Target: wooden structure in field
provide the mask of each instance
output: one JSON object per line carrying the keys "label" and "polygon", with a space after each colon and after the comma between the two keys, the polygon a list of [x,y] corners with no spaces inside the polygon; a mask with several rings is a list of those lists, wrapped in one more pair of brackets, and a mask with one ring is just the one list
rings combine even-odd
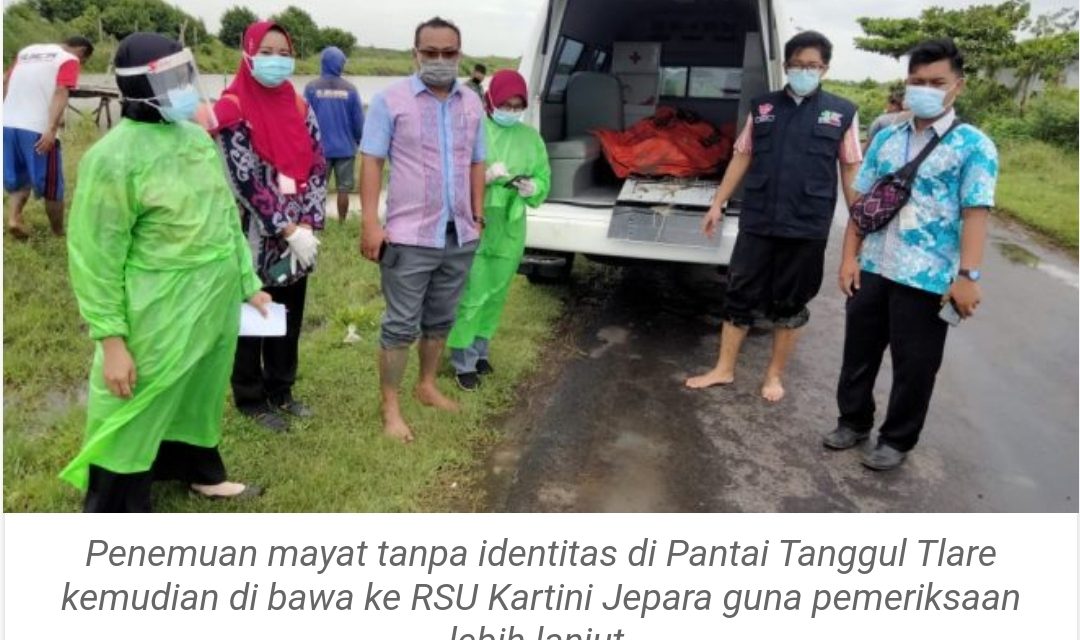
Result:
{"label": "wooden structure in field", "polygon": [[[96,123],[100,128],[103,114],[106,121],[106,126],[111,129],[112,123],[112,114],[110,109],[112,101],[120,99],[120,93],[118,89],[104,87],[80,86],[70,91],[69,97],[73,99],[99,99],[98,105],[90,112]],[[68,108],[83,116],[83,111],[69,103]]]}

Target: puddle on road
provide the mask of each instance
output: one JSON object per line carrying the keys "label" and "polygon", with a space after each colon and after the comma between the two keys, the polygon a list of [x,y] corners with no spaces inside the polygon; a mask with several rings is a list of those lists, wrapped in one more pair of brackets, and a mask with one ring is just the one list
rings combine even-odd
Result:
{"label": "puddle on road", "polygon": [[1036,269],[1073,288],[1080,288],[1080,278],[1076,271],[1045,262],[1037,255],[1019,244],[1005,241],[997,241],[995,243],[1003,257],[1011,263]]}
{"label": "puddle on road", "polygon": [[1000,252],[1006,259],[1015,264],[1019,264],[1033,268],[1038,268],[1040,264],[1039,257],[1027,249],[1017,244],[1009,242],[997,242],[996,244]]}
{"label": "puddle on road", "polygon": [[630,337],[630,331],[625,328],[616,326],[609,326],[601,329],[597,332],[596,336],[603,344],[590,352],[590,358],[597,359],[605,355],[613,347],[625,345]]}

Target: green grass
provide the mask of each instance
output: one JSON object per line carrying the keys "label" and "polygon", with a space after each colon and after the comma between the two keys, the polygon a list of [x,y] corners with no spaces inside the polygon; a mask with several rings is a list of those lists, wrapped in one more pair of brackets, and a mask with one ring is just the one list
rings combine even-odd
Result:
{"label": "green grass", "polygon": [[[463,403],[464,412],[450,417],[406,400],[404,411],[418,437],[408,448],[381,436],[375,362],[379,318],[383,307],[376,266],[360,259],[356,248],[357,222],[340,225],[334,219],[323,234],[319,269],[310,282],[296,395],[310,404],[319,415],[281,436],[258,429],[229,408],[224,422],[222,452],[233,478],[267,486],[264,498],[239,506],[190,499],[178,484],[159,487],[154,506],[161,511],[249,510],[287,512],[465,510],[483,507],[484,458],[499,434],[492,424],[514,405],[517,387],[540,362],[543,345],[562,309],[563,289],[530,286],[520,277],[516,280],[500,333],[493,345],[493,363],[498,372],[478,394],[458,393],[446,368],[440,385]],[[49,235],[42,206],[36,201],[27,207],[26,218],[33,230],[32,240],[22,243],[4,237],[4,508],[9,511],[70,511],[80,509],[80,494],[55,477],[80,447],[85,414],[85,385],[92,349],[68,283],[65,246]],[[64,133],[69,197],[76,182],[75,162],[97,132],[85,123]],[[356,344],[342,344],[348,323],[356,324],[363,339]],[[416,379],[415,355],[405,382],[408,389]]]}
{"label": "green grass", "polygon": [[1077,150],[1067,151],[1043,142],[1033,141],[1007,141],[999,145],[1000,159],[1000,173],[995,202],[999,210],[1041,233],[1062,246],[1072,249],[1078,248],[1078,168],[1080,161]]}

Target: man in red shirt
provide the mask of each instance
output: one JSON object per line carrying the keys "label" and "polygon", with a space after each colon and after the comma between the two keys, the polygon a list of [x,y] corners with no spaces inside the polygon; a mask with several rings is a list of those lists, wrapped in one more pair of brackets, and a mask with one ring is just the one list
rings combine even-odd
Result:
{"label": "man in red shirt", "polygon": [[9,231],[17,238],[24,239],[29,235],[22,219],[22,213],[32,189],[37,196],[45,199],[46,211],[54,234],[63,236],[63,201],[64,185],[59,141],[57,135],[71,90],[77,86],[81,66],[93,53],[93,45],[84,37],[71,37],[61,44],[43,44],[31,45],[21,50],[5,76],[3,89],[4,101],[3,117],[4,137],[4,188],[10,195]]}

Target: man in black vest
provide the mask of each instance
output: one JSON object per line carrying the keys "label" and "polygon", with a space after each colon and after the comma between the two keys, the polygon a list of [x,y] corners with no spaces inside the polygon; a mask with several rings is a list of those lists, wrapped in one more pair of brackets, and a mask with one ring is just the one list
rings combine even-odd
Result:
{"label": "man in black vest", "polygon": [[842,183],[845,198],[849,206],[856,198],[852,187],[862,159],[856,105],[818,88],[831,60],[832,43],[820,33],[806,30],[785,44],[785,68],[789,83],[784,89],[754,99],[745,125],[735,145],[735,152],[702,225],[703,232],[711,238],[721,220],[726,203],[746,177],[738,237],[731,259],[718,365],[706,374],[687,379],[686,386],[695,389],[732,383],[740,347],[751,325],[764,320],[774,328],[773,351],[761,392],[766,401],[777,402],[783,398],[782,372],[797,342],[798,331],[809,319],[807,304],[818,292],[822,283],[824,254],[837,199],[838,182]]}

